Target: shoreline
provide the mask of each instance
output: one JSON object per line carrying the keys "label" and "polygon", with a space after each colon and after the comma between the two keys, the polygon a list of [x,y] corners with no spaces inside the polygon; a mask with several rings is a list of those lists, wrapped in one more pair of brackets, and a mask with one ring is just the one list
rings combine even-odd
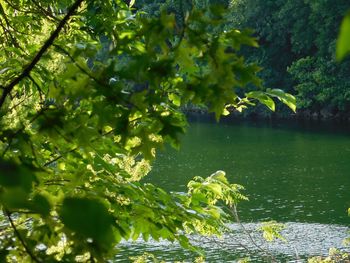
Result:
{"label": "shoreline", "polygon": [[[280,120],[284,121],[288,120],[304,122],[323,122],[327,123],[332,122],[339,124],[350,124],[350,112],[345,112],[334,114],[324,111],[317,112],[313,112],[309,110],[300,110],[295,113],[285,114],[287,113],[265,112],[245,112],[241,113],[236,111],[231,113],[227,116],[221,116],[219,120],[237,120],[260,121],[276,121]],[[215,117],[213,113],[211,113],[204,109],[184,109],[183,112],[187,118],[192,119],[190,118],[202,117],[205,119],[207,118],[215,120]]]}

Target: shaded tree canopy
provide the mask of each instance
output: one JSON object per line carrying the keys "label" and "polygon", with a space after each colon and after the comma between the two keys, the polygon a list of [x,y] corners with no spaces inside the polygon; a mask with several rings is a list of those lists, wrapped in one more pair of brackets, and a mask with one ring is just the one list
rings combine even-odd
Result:
{"label": "shaded tree canopy", "polygon": [[348,71],[350,64],[347,58],[341,63],[337,63],[335,57],[336,40],[339,33],[340,25],[346,11],[350,9],[350,3],[345,0],[335,2],[330,0],[320,1],[296,0],[284,1],[240,0],[232,2],[231,21],[234,26],[240,28],[251,28],[255,30],[260,47],[259,49],[248,49],[244,53],[249,61],[257,61],[264,69],[259,76],[263,79],[265,86],[273,88],[280,88],[297,96],[299,109],[317,113],[324,112],[325,117],[329,114],[348,117],[350,103],[349,90],[350,76]]}

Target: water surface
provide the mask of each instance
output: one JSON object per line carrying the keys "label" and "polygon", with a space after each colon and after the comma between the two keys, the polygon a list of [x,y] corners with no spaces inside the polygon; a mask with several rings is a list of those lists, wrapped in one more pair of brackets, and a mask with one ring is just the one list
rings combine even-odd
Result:
{"label": "water surface", "polygon": [[218,124],[214,122],[193,122],[190,126],[186,135],[182,137],[180,152],[169,148],[159,153],[151,174],[146,180],[154,183],[170,191],[185,191],[187,182],[195,176],[207,176],[218,170],[225,170],[230,181],[244,185],[250,201],[241,203],[239,211],[243,222],[254,222],[273,219],[283,222],[299,222],[335,224],[349,224],[349,218],[346,212],[350,204],[350,133],[344,127],[333,124],[321,125],[314,123],[308,126],[298,125],[267,123],[242,123]]}
{"label": "water surface", "polygon": [[[242,184],[246,189],[245,193],[251,201],[239,204],[239,214],[244,225],[259,244],[265,247],[282,262],[294,262],[313,255],[327,254],[329,247],[337,247],[343,249],[342,240],[346,237],[350,220],[346,212],[350,204],[350,128],[333,123],[259,122],[240,122],[220,123],[199,121],[191,123],[187,133],[182,139],[180,152],[170,148],[159,152],[151,173],[145,180],[156,184],[170,191],[186,191],[186,183],[195,176],[207,176],[218,170],[224,170],[231,182]],[[208,262],[232,262],[249,254],[246,248],[253,252],[252,262],[265,262],[269,261],[251,243],[249,239],[237,224],[231,224],[231,233],[227,233],[220,239],[191,236],[192,241],[205,249]],[[145,243],[139,239],[136,243],[126,242],[122,246],[123,253],[116,258],[117,262],[124,262],[128,255],[142,254],[141,251],[149,251],[169,262],[179,259],[189,263],[195,256],[175,244],[150,242]],[[286,229],[281,233],[287,238],[288,243],[280,242],[268,244],[261,239],[261,235],[256,229],[260,221],[275,220],[286,223]]]}

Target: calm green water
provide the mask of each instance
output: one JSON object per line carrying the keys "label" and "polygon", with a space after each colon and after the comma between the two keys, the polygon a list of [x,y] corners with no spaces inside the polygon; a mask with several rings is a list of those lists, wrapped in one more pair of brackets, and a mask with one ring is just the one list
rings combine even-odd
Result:
{"label": "calm green water", "polygon": [[244,185],[250,201],[243,203],[240,207],[241,220],[248,222],[274,219],[283,222],[302,222],[348,224],[350,221],[346,211],[350,204],[350,135],[345,128],[340,127],[318,126],[316,122],[310,126],[280,124],[252,123],[222,124],[203,122],[193,122],[189,128],[187,134],[183,137],[180,151],[169,149],[159,153],[151,174],[147,180],[157,184],[170,191],[184,191],[189,180],[195,176],[206,176],[218,170],[225,170],[231,182],[238,183]]}
{"label": "calm green water", "polygon": [[[270,245],[271,251],[282,258],[281,262],[286,262],[287,258],[291,259],[296,258],[294,251],[305,257],[327,252],[328,248],[332,246],[341,247],[341,241],[345,236],[350,220],[346,212],[350,204],[350,130],[346,127],[330,123],[326,124],[310,123],[306,125],[294,123],[248,123],[236,122],[228,123],[200,122],[192,122],[186,135],[182,137],[182,144],[180,152],[169,148],[159,153],[151,174],[145,180],[154,183],[170,191],[185,191],[187,182],[195,176],[207,176],[218,170],[224,170],[231,182],[243,184],[250,201],[242,203],[239,207],[239,213],[242,221],[246,223],[246,227],[254,229],[259,221],[274,220],[287,223],[287,228],[284,233],[291,243]],[[235,262],[235,259],[245,255],[240,244],[246,242],[245,246],[249,246],[249,241],[241,234],[236,235],[225,235],[223,240],[192,239],[204,247],[207,252],[208,262]],[[125,257],[146,249],[166,259],[186,260],[190,256],[175,245],[164,243],[145,243],[141,241],[124,245],[125,253],[119,256],[118,262],[122,262]],[[233,232],[237,233],[237,225],[232,225]],[[265,262],[258,257],[252,262]]]}

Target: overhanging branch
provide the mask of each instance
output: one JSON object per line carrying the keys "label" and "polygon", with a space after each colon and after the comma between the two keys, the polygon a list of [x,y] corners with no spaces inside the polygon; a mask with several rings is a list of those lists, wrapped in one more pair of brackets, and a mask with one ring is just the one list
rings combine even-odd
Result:
{"label": "overhanging branch", "polygon": [[84,0],[76,0],[72,6],[69,9],[67,13],[64,17],[60,22],[55,30],[50,36],[38,52],[33,59],[24,69],[21,74],[12,81],[6,86],[5,86],[2,94],[0,98],[0,108],[1,108],[5,101],[7,96],[8,96],[16,85],[23,79],[29,75],[29,74],[36,65],[40,60],[43,55],[53,43],[54,41],[58,36],[60,32],[65,25]]}

